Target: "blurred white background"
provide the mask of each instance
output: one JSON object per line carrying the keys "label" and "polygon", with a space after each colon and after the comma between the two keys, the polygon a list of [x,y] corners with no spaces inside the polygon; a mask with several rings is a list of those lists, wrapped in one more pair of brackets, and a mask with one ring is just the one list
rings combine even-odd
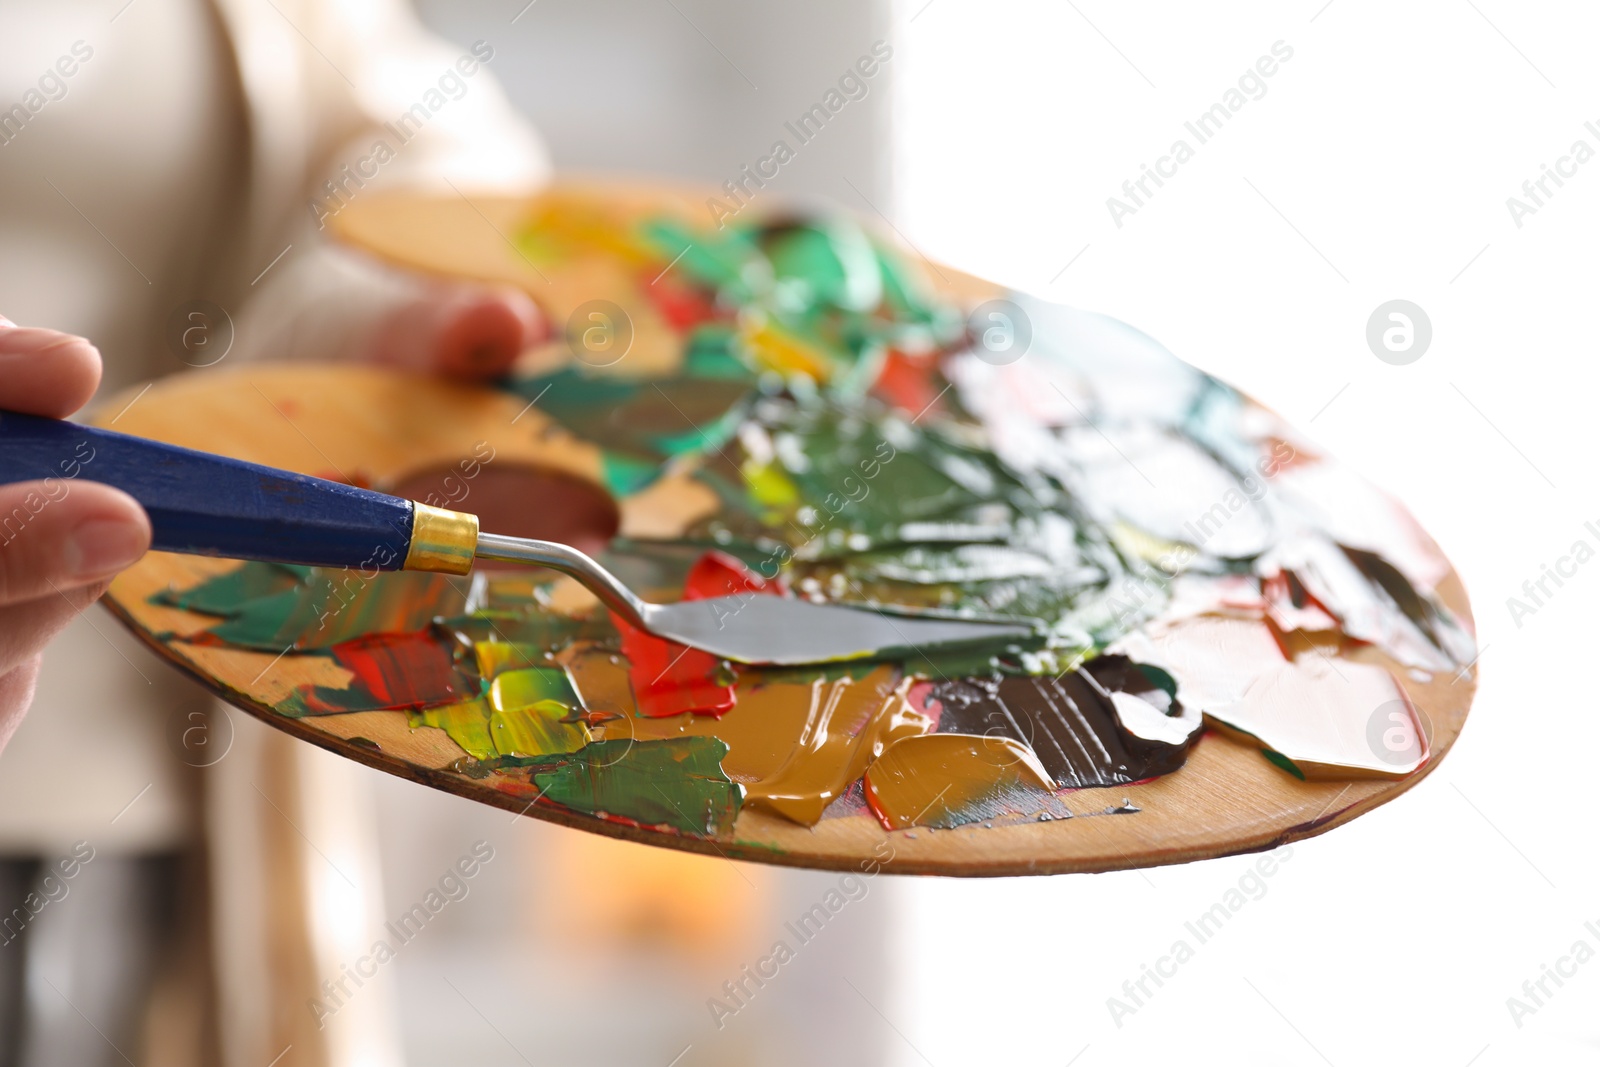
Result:
{"label": "blurred white background", "polygon": [[[1255,863],[1250,856],[1128,874],[1009,881],[880,880],[721,1032],[704,1004],[835,879],[662,854],[509,818],[385,778],[389,904],[410,902],[477,836],[503,846],[464,904],[399,960],[409,1055],[414,1063],[949,1064],[985,1063],[1586,1064],[1600,1059],[1600,963],[1584,966],[1519,1026],[1506,1004],[1582,939],[1600,950],[1600,866],[1592,847],[1588,663],[1600,568],[1584,568],[1519,627],[1505,604],[1600,519],[1586,440],[1596,382],[1590,329],[1600,162],[1583,167],[1518,228],[1505,203],[1581,138],[1600,150],[1597,80],[1588,52],[1600,22],[1592,7],[1455,0],[1398,6],[1353,0],[1205,5],[900,0],[893,5],[539,0],[509,24],[520,3],[422,3],[434,28],[463,42],[485,36],[503,51],[494,69],[550,141],[559,166],[657,171],[719,181],[752,159],[878,37],[896,50],[866,107],[851,106],[772,186],[774,195],[825,196],[869,215],[880,209],[924,254],[1048,297],[1116,315],[1260,399],[1409,504],[1463,573],[1478,617],[1483,685],[1464,736],[1440,769],[1398,802],[1300,846],[1251,903],[1133,1015],[1114,1021],[1106,1001],[1154,962]],[[1173,143],[1279,40],[1294,51],[1250,101],[1119,228],[1105,204]],[[1364,341],[1368,315],[1395,297],[1417,302],[1432,320],[1432,347],[1408,367],[1379,362]]]}
{"label": "blurred white background", "polygon": [[[1598,950],[1600,865],[1590,844],[1589,699],[1568,666],[1589,660],[1600,574],[1582,571],[1519,628],[1505,602],[1581,537],[1600,511],[1585,438],[1595,392],[1589,325],[1600,173],[1580,170],[1518,229],[1505,203],[1581,138],[1599,151],[1594,71],[1581,50],[1597,29],[1592,7],[1460,2],[1121,6],[905,0],[894,21],[903,50],[895,139],[898,222],[928,255],[1052,298],[1116,315],[1265,402],[1409,504],[1459,567],[1474,602],[1483,654],[1480,694],[1464,735],[1440,770],[1391,806],[1301,846],[1255,902],[1119,1030],[1105,1005],[1250,867],[1246,857],[1137,874],[990,884],[901,883],[898,1027],[933,1064],[1019,1059],[1091,1065],[1116,1062],[1551,1064],[1600,1060],[1600,967],[1584,968],[1518,1028],[1505,1002],[1583,938]],[[1119,229],[1105,203],[1186,130],[1279,40],[1294,51],[1252,99]],[[1408,367],[1381,363],[1364,343],[1368,315],[1395,297],[1419,303],[1434,324],[1430,350]],[[950,987],[973,989],[987,1019],[944,1009]]]}

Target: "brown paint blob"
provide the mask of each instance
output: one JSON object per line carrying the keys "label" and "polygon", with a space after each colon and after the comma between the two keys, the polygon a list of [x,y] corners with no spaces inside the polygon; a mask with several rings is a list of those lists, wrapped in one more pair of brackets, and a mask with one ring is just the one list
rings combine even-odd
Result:
{"label": "brown paint blob", "polygon": [[[478,515],[482,531],[567,544],[591,555],[603,550],[619,529],[620,513],[617,504],[602,488],[565,472],[526,464],[465,461],[459,464],[416,471],[385,488],[386,492],[434,506]],[[478,563],[498,569],[512,567],[527,573],[526,565]]]}
{"label": "brown paint blob", "polygon": [[1060,676],[1013,676],[937,683],[930,695],[942,704],[939,731],[1013,740],[1029,746],[1048,775],[1058,786],[1076,788],[1122,784],[1166,774],[1180,767],[1199,735],[1200,717],[1197,710],[1187,710],[1126,657],[1108,654]]}

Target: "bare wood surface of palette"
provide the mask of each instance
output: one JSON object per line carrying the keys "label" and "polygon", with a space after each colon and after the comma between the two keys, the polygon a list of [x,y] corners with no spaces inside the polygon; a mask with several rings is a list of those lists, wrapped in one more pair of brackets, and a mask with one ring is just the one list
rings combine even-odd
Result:
{"label": "bare wood surface of palette", "polygon": [[[894,873],[1001,875],[1105,871],[1180,862],[1257,850],[1321,833],[1399,796],[1437,766],[1459,736],[1476,686],[1472,674],[1435,673],[1425,682],[1372,648],[1355,649],[1348,658],[1389,667],[1420,714],[1431,754],[1420,770],[1403,779],[1300,780],[1269,762],[1256,747],[1208,730],[1179,770],[1147,781],[1063,793],[1073,818],[888,832],[866,812],[828,818],[809,828],[753,807],[742,808],[727,837],[706,838],[607,821],[540,802],[459,770],[466,752],[440,728],[411,726],[405,711],[368,711],[289,718],[272,707],[298,685],[343,683],[326,661],[160,639],[160,635],[198,634],[215,619],[150,601],[161,590],[189,588],[236,565],[231,562],[155,553],[115,582],[105,602],[151,646],[234,704],[286,732],[369,766],[462,796],[564,825],[645,843],[769,863],[843,870],[874,864]],[[117,421],[121,431],[312,474],[385,487],[467,456],[483,441],[514,462],[603,487],[600,452],[515,396],[357,368],[263,365],[215,368],[157,384]],[[333,222],[343,238],[404,267],[523,286],[559,321],[611,280],[544,276],[508,238],[529,210],[526,199],[374,198],[349,205]],[[622,535],[650,537],[680,529],[709,506],[703,486],[669,477],[619,502]],[[620,188],[615,195],[688,214],[701,209],[692,195]],[[943,268],[941,289],[968,302],[1000,290]],[[639,315],[631,373],[648,374],[654,364],[651,321]],[[1464,619],[1471,619],[1464,594],[1453,572],[1436,589],[1441,600]],[[566,604],[581,604],[587,594],[571,583],[558,592]],[[127,398],[111,398],[102,410],[117,413]],[[547,349],[529,356],[535,361],[559,358]],[[1111,814],[1127,804],[1137,813]]]}

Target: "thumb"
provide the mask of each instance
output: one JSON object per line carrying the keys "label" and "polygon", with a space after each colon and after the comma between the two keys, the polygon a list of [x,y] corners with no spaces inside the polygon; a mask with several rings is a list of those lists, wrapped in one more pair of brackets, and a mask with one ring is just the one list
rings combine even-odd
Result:
{"label": "thumb", "polygon": [[487,380],[506,374],[524,349],[544,338],[546,325],[537,303],[519,290],[473,284],[427,284],[415,287],[410,300],[394,308],[372,336],[372,357],[379,362],[465,380]]}
{"label": "thumb", "polygon": [[151,524],[139,504],[122,491],[93,482],[51,479],[0,486],[0,606],[35,599],[61,591],[96,584],[135,562],[150,548]]}

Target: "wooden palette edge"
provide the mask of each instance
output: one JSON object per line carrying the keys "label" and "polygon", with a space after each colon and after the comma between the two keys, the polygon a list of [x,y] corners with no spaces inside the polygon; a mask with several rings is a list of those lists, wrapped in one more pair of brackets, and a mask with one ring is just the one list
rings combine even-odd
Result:
{"label": "wooden palette edge", "polygon": [[[1435,770],[1459,737],[1476,691],[1475,674],[1444,685],[1460,700],[1425,712],[1432,729],[1430,759],[1417,771],[1402,779],[1299,783],[1289,788],[1339,789],[1334,799],[1309,819],[1297,820],[1283,810],[1256,819],[1213,824],[1213,841],[1176,841],[1168,846],[1140,845],[1124,836],[1150,808],[1131,815],[1081,815],[1044,824],[972,825],[952,830],[885,831],[870,815],[856,814],[824,820],[821,833],[836,838],[842,830],[869,836],[875,846],[847,851],[816,851],[817,830],[747,809],[742,810],[731,841],[640,828],[551,805],[534,804],[451,770],[425,767],[340,738],[312,725],[313,719],[291,718],[199,671],[143,628],[114,596],[101,600],[109,612],[168,664],[190,676],[223,701],[292,736],[369,767],[435,789],[542,821],[633,842],[728,859],[814,869],[865,871],[871,866],[893,874],[984,877],[1110,872],[1183,863],[1265,851],[1325,833],[1398,798]],[[1161,778],[1125,786],[1079,790],[1066,794],[1070,802],[1087,797],[1112,806],[1125,797],[1149,805],[1148,790],[1172,791],[1208,767],[1194,765],[1204,752],[1257,767],[1261,778],[1283,786],[1294,779],[1245,746],[1222,736],[1207,736],[1181,769]],[[1051,856],[972,858],[972,851],[991,852],[994,845],[1015,843],[1013,834],[1032,829],[1054,837],[1074,833],[1093,825],[1095,837],[1119,839],[1096,852],[1084,852],[1081,840]],[[1453,569],[1439,593],[1450,607],[1470,619],[1466,596]],[[739,837],[741,826],[753,823],[774,836],[772,842]],[[928,854],[945,851],[959,839],[966,847],[957,861]],[[1419,684],[1398,674],[1408,696],[1417,702]],[[1343,806],[1338,802],[1351,791],[1358,794]],[[403,710],[377,713],[404,717]]]}

